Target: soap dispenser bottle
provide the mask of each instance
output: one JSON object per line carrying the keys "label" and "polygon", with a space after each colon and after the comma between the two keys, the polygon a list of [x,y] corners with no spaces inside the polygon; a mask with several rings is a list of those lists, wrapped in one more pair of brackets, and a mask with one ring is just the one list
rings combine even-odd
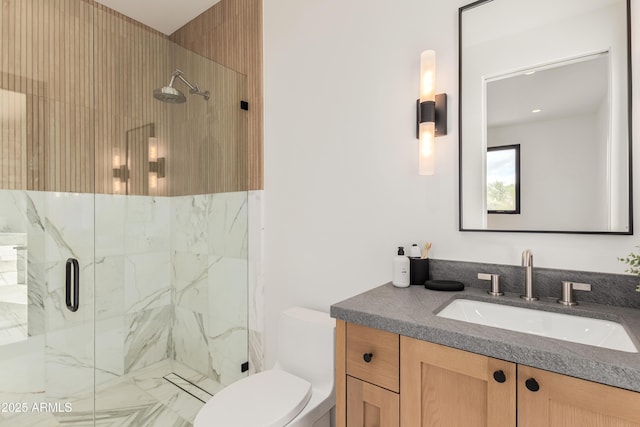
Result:
{"label": "soap dispenser bottle", "polygon": [[412,244],[412,245],[409,251],[409,257],[412,258],[421,258],[421,251],[417,244]]}
{"label": "soap dispenser bottle", "polygon": [[404,247],[400,246],[398,249],[397,256],[393,260],[393,275],[392,284],[397,287],[408,287],[410,283],[409,266],[409,258],[405,255],[404,251]]}

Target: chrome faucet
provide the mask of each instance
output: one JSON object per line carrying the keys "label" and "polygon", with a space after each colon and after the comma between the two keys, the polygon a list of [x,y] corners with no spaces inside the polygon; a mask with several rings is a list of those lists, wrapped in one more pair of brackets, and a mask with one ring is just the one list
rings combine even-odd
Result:
{"label": "chrome faucet", "polygon": [[533,295],[533,255],[530,249],[526,249],[522,254],[522,266],[525,267],[525,294],[520,297],[527,301],[535,301],[539,299]]}

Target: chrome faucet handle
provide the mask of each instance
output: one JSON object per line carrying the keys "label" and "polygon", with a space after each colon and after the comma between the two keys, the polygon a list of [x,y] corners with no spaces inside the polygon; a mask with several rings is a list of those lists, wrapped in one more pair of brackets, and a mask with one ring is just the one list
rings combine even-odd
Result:
{"label": "chrome faucet handle", "polygon": [[477,277],[481,280],[491,281],[491,290],[487,291],[488,294],[495,296],[501,296],[505,294],[501,291],[500,284],[500,278],[499,274],[494,274],[478,273]]}
{"label": "chrome faucet handle", "polygon": [[574,306],[579,304],[575,300],[573,294],[573,290],[591,291],[591,285],[583,283],[577,283],[569,281],[562,281],[562,294],[561,299],[558,299],[557,302],[563,305],[568,306]]}

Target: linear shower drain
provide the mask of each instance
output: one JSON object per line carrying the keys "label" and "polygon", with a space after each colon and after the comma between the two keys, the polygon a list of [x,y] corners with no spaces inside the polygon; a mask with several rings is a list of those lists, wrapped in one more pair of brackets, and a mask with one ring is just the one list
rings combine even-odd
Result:
{"label": "linear shower drain", "polygon": [[205,404],[212,396],[212,394],[195,384],[177,374],[172,372],[168,374],[163,377],[164,379]]}

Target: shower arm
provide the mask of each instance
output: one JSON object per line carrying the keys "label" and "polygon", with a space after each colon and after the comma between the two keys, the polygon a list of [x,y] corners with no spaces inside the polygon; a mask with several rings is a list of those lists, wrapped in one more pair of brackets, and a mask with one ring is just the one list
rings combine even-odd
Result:
{"label": "shower arm", "polygon": [[188,86],[191,94],[196,94],[202,96],[207,100],[209,99],[209,91],[202,92],[197,84],[193,85],[184,77],[184,73],[180,70],[176,70],[172,75],[169,85],[169,87],[173,87],[176,78],[178,78]]}

